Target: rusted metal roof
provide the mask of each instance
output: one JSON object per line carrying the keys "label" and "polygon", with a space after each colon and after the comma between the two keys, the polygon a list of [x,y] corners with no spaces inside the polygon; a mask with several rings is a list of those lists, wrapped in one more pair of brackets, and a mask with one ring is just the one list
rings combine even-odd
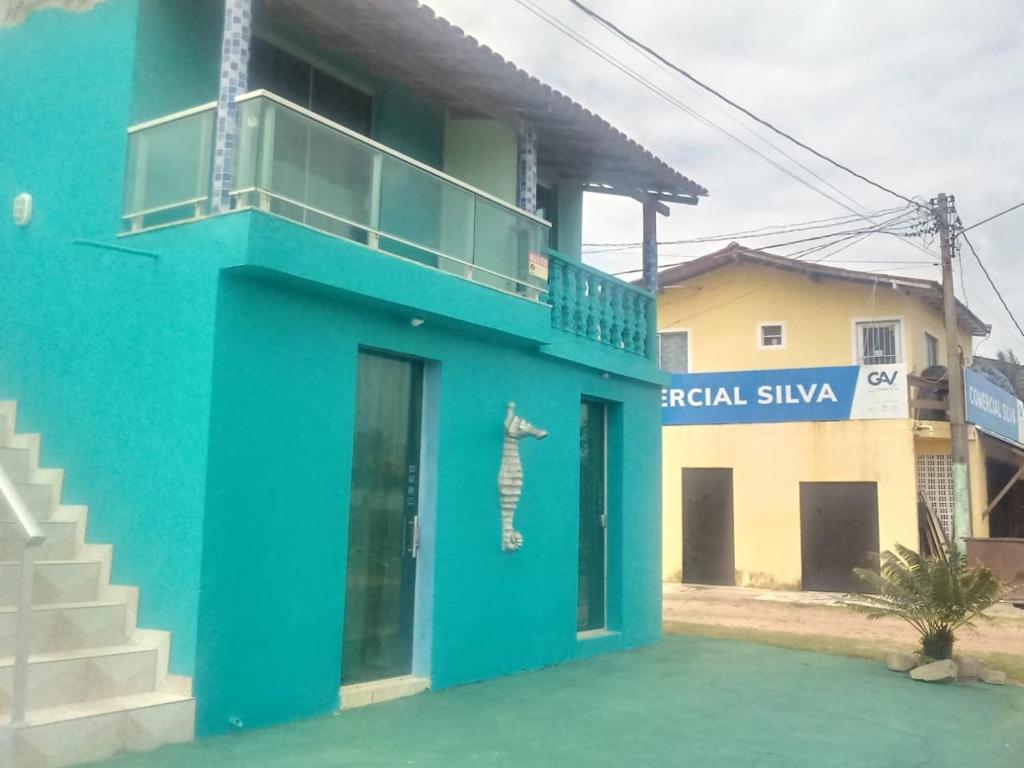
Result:
{"label": "rusted metal roof", "polygon": [[[937,312],[942,312],[942,288],[938,282],[932,280],[852,270],[778,255],[745,247],[734,242],[719,250],[685,263],[666,268],[659,273],[659,287],[679,284],[698,276],[731,264],[744,263],[795,272],[817,279],[836,279],[889,288],[919,299]],[[974,336],[987,336],[991,328],[962,303],[957,301],[958,324]],[[638,285],[643,281],[632,281]]]}
{"label": "rusted metal roof", "polygon": [[420,93],[450,107],[506,120],[517,128],[528,123],[537,133],[539,163],[559,174],[596,186],[610,186],[623,194],[652,193],[691,204],[708,191],[673,168],[604,120],[566,95],[539,80],[414,0],[263,0],[257,4],[256,18],[268,24],[311,34],[327,49],[337,48],[347,56],[358,59],[379,75],[406,83]]}

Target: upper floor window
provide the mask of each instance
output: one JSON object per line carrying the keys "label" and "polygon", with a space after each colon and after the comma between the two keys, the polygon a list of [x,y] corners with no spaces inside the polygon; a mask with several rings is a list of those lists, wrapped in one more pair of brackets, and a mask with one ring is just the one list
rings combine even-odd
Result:
{"label": "upper floor window", "polygon": [[689,333],[685,331],[668,331],[659,333],[659,365],[665,371],[671,373],[689,373]]}
{"label": "upper floor window", "polygon": [[772,348],[781,349],[785,347],[785,324],[781,322],[773,322],[771,323],[760,323],[758,327],[758,345],[759,349],[768,349]]}
{"label": "upper floor window", "polygon": [[939,365],[939,340],[934,336],[925,331],[925,352],[926,368]]}
{"label": "upper floor window", "polygon": [[898,320],[856,322],[857,359],[859,364],[867,365],[903,363],[900,324]]}
{"label": "upper floor window", "polygon": [[371,95],[344,82],[306,61],[258,37],[254,37],[252,43],[248,85],[250,90],[264,89],[307,109],[327,119],[365,135],[370,135],[373,103]]}

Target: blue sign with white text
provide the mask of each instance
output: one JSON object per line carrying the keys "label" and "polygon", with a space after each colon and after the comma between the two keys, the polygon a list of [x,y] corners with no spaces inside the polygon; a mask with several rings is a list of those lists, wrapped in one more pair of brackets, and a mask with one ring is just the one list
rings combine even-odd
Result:
{"label": "blue sign with white text", "polygon": [[965,385],[966,419],[987,432],[1006,438],[1018,444],[1024,443],[1024,405],[1014,396],[971,369],[964,369]]}
{"label": "blue sign with white text", "polygon": [[901,364],[867,366],[852,366],[681,374],[673,374],[669,388],[662,392],[663,425],[677,425],[827,421],[855,419],[908,418],[908,408],[905,369]]}

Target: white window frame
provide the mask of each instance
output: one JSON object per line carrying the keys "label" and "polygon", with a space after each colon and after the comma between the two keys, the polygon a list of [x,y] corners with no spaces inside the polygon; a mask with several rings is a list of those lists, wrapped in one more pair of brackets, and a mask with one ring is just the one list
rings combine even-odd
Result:
{"label": "white window frame", "polygon": [[687,373],[693,373],[692,359],[693,339],[693,334],[690,328],[673,328],[658,331],[658,364],[661,368],[662,353],[661,355],[661,344],[662,336],[674,334],[685,334],[687,337]]}
{"label": "white window frame", "polygon": [[852,342],[852,364],[861,366],[860,351],[860,342],[859,325],[868,323],[877,324],[893,323],[897,324],[897,332],[895,336],[897,345],[898,359],[895,364],[906,364],[906,325],[904,316],[885,316],[881,317],[869,317],[853,318],[851,330]]}
{"label": "white window frame", "polygon": [[[786,349],[788,344],[788,336],[787,327],[785,321],[765,321],[757,323],[757,346],[758,350],[763,350],[770,351]],[[781,343],[778,345],[766,345],[763,343],[764,339],[763,333],[763,329],[770,326],[778,326],[781,330]]]}
{"label": "white window frame", "polygon": [[[924,333],[924,367],[927,368],[933,365],[941,365],[941,357],[942,353],[940,340],[938,335],[932,333],[926,330]],[[935,344],[936,356],[934,363],[929,363],[928,354],[929,340],[934,340]]]}

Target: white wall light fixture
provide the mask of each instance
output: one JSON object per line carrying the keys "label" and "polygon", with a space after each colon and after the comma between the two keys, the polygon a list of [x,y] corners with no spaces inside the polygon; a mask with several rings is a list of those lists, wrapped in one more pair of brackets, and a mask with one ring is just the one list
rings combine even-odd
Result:
{"label": "white wall light fixture", "polygon": [[33,213],[33,197],[28,193],[21,193],[14,198],[13,207],[13,216],[16,225],[20,227],[26,227],[31,221]]}

